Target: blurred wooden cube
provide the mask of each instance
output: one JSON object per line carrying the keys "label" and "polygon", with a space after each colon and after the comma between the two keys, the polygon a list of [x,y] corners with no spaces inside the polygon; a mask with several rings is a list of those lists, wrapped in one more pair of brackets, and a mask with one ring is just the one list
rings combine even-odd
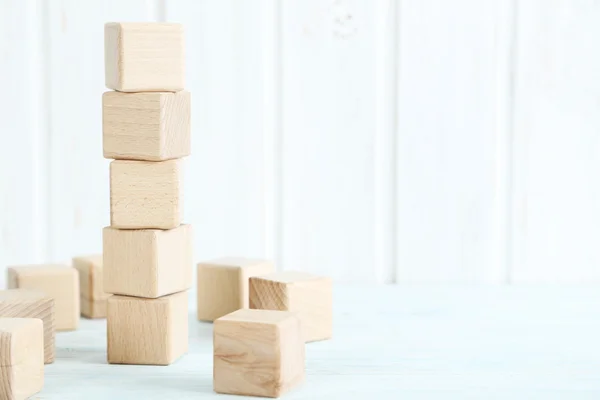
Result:
{"label": "blurred wooden cube", "polygon": [[74,330],[78,327],[80,315],[79,277],[76,269],[66,265],[58,264],[42,264],[38,265],[14,266],[8,268],[8,285],[9,289],[13,289],[17,288],[38,290],[53,298],[55,303],[55,326],[56,330],[61,331]]}
{"label": "blurred wooden cube", "polygon": [[144,22],[136,23],[114,23],[105,23],[105,83],[108,88],[123,92],[178,91],[183,89],[185,85],[185,69],[184,28],[181,24]]}
{"label": "blurred wooden cube", "polygon": [[266,274],[274,271],[274,266],[272,262],[265,260],[261,260],[231,257],[227,257],[199,263],[197,267],[197,314],[199,320],[212,321],[220,317],[242,308],[248,308],[248,277]]}
{"label": "blurred wooden cube", "polygon": [[182,160],[171,160],[159,162],[131,161],[118,160],[110,162],[110,219],[111,227],[122,229],[170,229],[178,227],[181,223],[182,207],[181,197],[182,193]]}
{"label": "blurred wooden cube", "polygon": [[213,378],[214,390],[219,393],[269,397],[278,397],[303,381],[305,373],[305,347],[299,319],[294,313],[279,311],[241,309],[214,321],[214,339]]}
{"label": "blurred wooden cube", "polygon": [[42,320],[35,318],[0,318],[0,398],[9,400],[26,399],[42,390],[44,383],[44,337]]}
{"label": "blurred wooden cube", "polygon": [[190,93],[185,91],[175,93],[163,92],[153,92],[131,93],[109,92],[104,93],[102,100],[103,104],[103,149],[105,158],[120,159],[159,161],[184,157],[189,155],[191,150],[190,131]]}
{"label": "blurred wooden cube", "polygon": [[80,286],[80,304],[81,315],[90,318],[106,318],[106,302],[110,294],[104,292],[103,285],[103,256],[101,255],[78,256],[73,258],[73,266],[78,270]]}
{"label": "blurred wooden cube", "polygon": [[182,292],[155,299],[150,299],[112,295],[108,300],[107,334],[108,338],[108,362],[114,364],[166,365],[170,364],[186,352],[188,348],[188,299],[187,292]]}
{"label": "blurred wooden cube", "polygon": [[192,248],[192,226],[184,224],[174,229],[166,230],[122,230],[106,227],[103,232],[104,253],[104,290],[108,293],[148,298],[155,298],[189,289],[192,283],[192,267],[193,263]]}
{"label": "blurred wooden cube", "polygon": [[289,311],[297,312],[301,320],[304,337],[307,342],[328,339],[332,337],[332,282],[330,278],[317,276],[308,273],[289,271],[250,278],[250,308]]}
{"label": "blurred wooden cube", "polygon": [[37,318],[42,320],[44,331],[44,362],[48,364],[53,362],[55,358],[55,310],[54,299],[48,295],[38,290],[19,289],[0,290],[0,318]]}

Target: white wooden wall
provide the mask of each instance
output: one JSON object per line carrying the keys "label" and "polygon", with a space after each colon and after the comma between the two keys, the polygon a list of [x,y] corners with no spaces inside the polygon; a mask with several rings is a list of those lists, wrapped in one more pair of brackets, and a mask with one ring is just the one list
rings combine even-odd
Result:
{"label": "white wooden wall", "polygon": [[280,267],[329,274],[339,281],[500,283],[519,282],[600,282],[600,127],[600,2],[589,0],[311,0],[0,0],[0,77],[4,94],[0,99],[0,132],[3,144],[0,165],[0,267],[16,263],[69,260],[73,255],[101,251],[101,228],[108,224],[108,161],[102,158],[100,101],[103,90],[103,24],[108,21],[171,21],[185,23],[187,31],[187,85],[193,96],[193,156],[186,161],[186,220],[195,226],[195,259],[231,254],[274,258]]}

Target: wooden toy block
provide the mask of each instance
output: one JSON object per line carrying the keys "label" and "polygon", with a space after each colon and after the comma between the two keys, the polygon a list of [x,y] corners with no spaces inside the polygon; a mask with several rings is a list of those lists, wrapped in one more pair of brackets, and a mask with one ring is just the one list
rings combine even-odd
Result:
{"label": "wooden toy block", "polygon": [[91,255],[89,256],[73,257],[73,266],[78,270],[80,286],[80,304],[81,315],[90,318],[106,318],[106,301],[110,294],[104,292],[103,287],[103,255]]}
{"label": "wooden toy block", "polygon": [[193,263],[192,248],[192,230],[190,225],[182,225],[174,229],[168,230],[120,230],[109,227],[105,228],[103,233],[104,251],[104,290],[108,293],[148,298],[155,298],[189,289],[192,283],[192,267]]}
{"label": "wooden toy block", "polygon": [[131,161],[118,160],[110,162],[110,217],[111,227],[122,229],[170,229],[178,227],[181,223],[182,207],[181,197],[182,189],[182,160],[171,160],[159,162]]}
{"label": "wooden toy block", "polygon": [[0,291],[0,318],[36,318],[42,320],[44,331],[44,362],[48,364],[53,362],[55,357],[55,309],[54,300],[43,292],[34,290],[22,289],[9,289]]}
{"label": "wooden toy block", "polygon": [[211,321],[242,308],[248,308],[248,277],[266,274],[274,271],[274,265],[270,261],[230,257],[199,263],[197,267],[197,304],[198,320]]}
{"label": "wooden toy block", "polygon": [[0,318],[0,399],[17,400],[26,399],[42,390],[44,383],[44,337],[42,320],[35,318]]}
{"label": "wooden toy block", "polygon": [[184,43],[184,30],[182,25],[169,23],[113,23],[105,24],[105,83],[108,88],[123,92],[178,91],[183,89],[185,80]]}
{"label": "wooden toy block", "polygon": [[302,272],[286,271],[250,278],[250,295],[249,300],[251,309],[260,309],[279,310],[297,312],[302,323],[303,334],[306,342],[328,339],[332,337],[332,282],[330,278],[322,277]]}
{"label": "wooden toy block", "polygon": [[108,347],[108,362],[114,364],[166,365],[170,364],[186,352],[188,348],[188,299],[187,292],[182,292],[155,299],[149,299],[114,295],[109,298],[108,303],[107,331]]}
{"label": "wooden toy block", "polygon": [[160,161],[185,157],[189,155],[191,150],[190,131],[190,93],[185,91],[175,93],[165,92],[153,92],[133,93],[105,92],[102,99],[103,105],[103,149],[105,158],[118,159]]}
{"label": "wooden toy block", "polygon": [[305,347],[300,325],[300,321],[294,313],[281,311],[241,309],[218,319],[214,323],[213,344],[214,348],[213,371],[214,390],[218,393],[270,397],[278,397],[303,381],[305,373]]}
{"label": "wooden toy block", "polygon": [[17,288],[38,290],[53,298],[55,303],[55,327],[57,331],[76,330],[79,324],[80,310],[79,279],[77,270],[69,266],[57,264],[47,264],[45,265],[38,265],[16,266],[8,268],[8,285],[9,289],[15,289]]}

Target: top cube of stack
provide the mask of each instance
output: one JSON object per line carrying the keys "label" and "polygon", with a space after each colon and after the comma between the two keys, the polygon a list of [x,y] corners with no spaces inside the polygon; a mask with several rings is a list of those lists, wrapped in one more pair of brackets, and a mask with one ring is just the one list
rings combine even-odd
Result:
{"label": "top cube of stack", "polygon": [[105,28],[105,74],[106,86],[111,89],[123,92],[179,91],[184,89],[184,31],[182,25],[169,23],[106,23]]}

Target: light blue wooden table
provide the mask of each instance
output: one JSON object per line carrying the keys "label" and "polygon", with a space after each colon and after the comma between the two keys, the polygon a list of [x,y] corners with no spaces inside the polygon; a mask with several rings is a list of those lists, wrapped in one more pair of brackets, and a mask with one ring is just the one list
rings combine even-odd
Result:
{"label": "light blue wooden table", "polygon": [[[307,344],[307,379],[303,386],[285,395],[283,399],[367,399],[371,400],[390,399],[600,399],[600,288],[586,287],[463,287],[347,286],[338,285],[335,289],[334,340]],[[58,334],[56,363],[46,367],[46,385],[39,399],[99,399],[168,399],[241,398],[214,394],[212,390],[212,324],[196,322],[190,304],[190,352],[176,363],[167,367],[107,365],[106,360],[105,321],[83,320],[79,331]]]}

